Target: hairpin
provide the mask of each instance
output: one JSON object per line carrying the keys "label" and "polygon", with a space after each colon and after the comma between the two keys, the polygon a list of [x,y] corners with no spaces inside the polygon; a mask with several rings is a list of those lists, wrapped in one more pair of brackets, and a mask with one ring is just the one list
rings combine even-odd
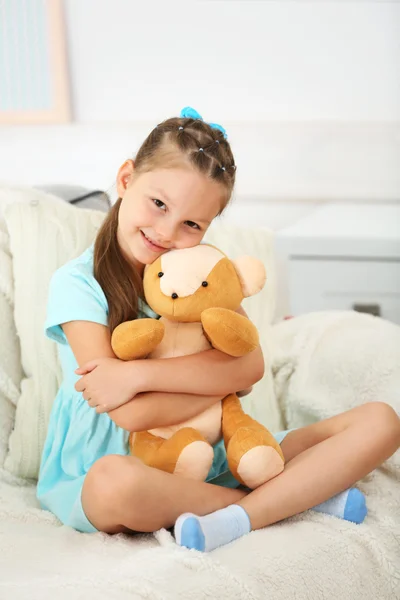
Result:
{"label": "hairpin", "polygon": [[[196,110],[191,107],[186,107],[181,110],[180,117],[185,118],[191,118],[195,120],[199,120],[204,121],[202,117]],[[227,134],[225,129],[220,125],[216,123],[210,123],[207,123],[209,126],[222,132],[223,135],[226,140],[227,138]]]}

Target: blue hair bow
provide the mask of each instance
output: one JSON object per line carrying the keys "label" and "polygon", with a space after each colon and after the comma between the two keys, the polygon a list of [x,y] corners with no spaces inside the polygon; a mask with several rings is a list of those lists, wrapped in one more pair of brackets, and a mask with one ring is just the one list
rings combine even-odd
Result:
{"label": "blue hair bow", "polygon": [[[194,108],[190,107],[186,107],[181,110],[180,117],[185,118],[190,118],[199,120],[204,121],[202,117]],[[223,135],[225,139],[227,139],[227,135],[226,131],[221,125],[214,123],[208,123],[209,126],[222,132]]]}

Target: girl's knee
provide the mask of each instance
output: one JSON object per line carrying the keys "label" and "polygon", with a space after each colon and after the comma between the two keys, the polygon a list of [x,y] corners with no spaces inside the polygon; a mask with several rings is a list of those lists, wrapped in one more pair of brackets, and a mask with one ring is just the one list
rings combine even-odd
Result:
{"label": "girl's knee", "polygon": [[110,508],[117,505],[117,500],[120,499],[127,485],[131,486],[135,480],[139,480],[143,465],[137,458],[117,455],[108,455],[101,458],[95,462],[87,474],[85,482],[85,486],[96,499],[98,503]]}
{"label": "girl's knee", "polygon": [[375,431],[380,432],[386,437],[389,442],[397,443],[397,448],[400,444],[400,420],[395,410],[388,404],[384,402],[371,402],[364,405],[365,416],[374,427]]}
{"label": "girl's knee", "polygon": [[86,476],[82,492],[82,505],[87,518],[98,530],[109,533],[126,532],[130,530],[123,524],[123,512],[122,507],[130,490],[132,496],[132,490],[139,490],[145,478],[142,474],[144,467],[140,461],[132,457],[113,455],[108,455],[96,461],[91,468]]}

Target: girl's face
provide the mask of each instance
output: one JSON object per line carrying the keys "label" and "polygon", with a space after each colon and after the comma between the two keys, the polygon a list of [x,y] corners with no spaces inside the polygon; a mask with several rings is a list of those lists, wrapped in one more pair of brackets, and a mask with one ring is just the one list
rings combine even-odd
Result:
{"label": "girl's face", "polygon": [[174,248],[178,249],[191,247],[200,243],[210,224],[220,211],[224,201],[224,189],[221,184],[208,178],[192,168],[178,168],[162,169],[136,174],[133,161],[126,161],[118,173],[117,185],[118,193],[122,200],[119,212],[117,236],[122,251],[127,259],[139,269],[155,260],[162,254]]}

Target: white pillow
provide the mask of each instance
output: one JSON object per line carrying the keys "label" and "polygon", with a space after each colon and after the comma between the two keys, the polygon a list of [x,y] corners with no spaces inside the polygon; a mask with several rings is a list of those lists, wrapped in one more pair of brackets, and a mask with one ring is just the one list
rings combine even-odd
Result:
{"label": "white pillow", "polygon": [[[5,212],[10,238],[15,284],[15,321],[21,345],[22,364],[25,375],[21,387],[21,395],[18,401],[14,430],[10,437],[10,449],[4,466],[14,474],[29,478],[37,478],[51,407],[61,381],[61,375],[55,343],[45,338],[43,330],[46,308],[48,286],[52,273],[69,259],[78,255],[91,244],[104,217],[104,213],[75,208],[62,201],[56,201],[45,194],[35,192],[37,196],[28,204],[14,204],[8,207]],[[261,339],[266,356],[266,364],[270,365],[268,340],[269,326],[273,312],[274,282],[271,233],[260,230],[244,230],[227,225],[215,225],[206,239],[220,248],[233,258],[242,254],[249,254],[263,259],[269,275],[269,281],[264,291],[247,301],[245,308],[259,329]],[[281,427],[280,415],[274,396],[269,366],[263,381],[259,383],[251,396],[242,400],[245,409],[274,431]]]}
{"label": "white pillow", "polygon": [[21,384],[21,394],[18,400],[14,428],[9,440],[9,451],[3,466],[15,475],[27,478],[37,478],[51,408],[61,381],[61,373],[58,361],[56,345],[44,336],[44,325],[49,281],[54,271],[68,260],[79,255],[93,242],[97,231],[104,218],[104,213],[76,208],[52,196],[31,189],[32,196],[30,203],[13,203],[7,206],[4,211],[13,263],[15,308],[14,313],[15,324],[20,341],[22,367],[24,374]]}
{"label": "white pillow", "polygon": [[19,343],[13,317],[14,307],[12,268],[12,263],[8,245],[8,237],[3,219],[0,214],[0,328],[1,332],[0,355],[0,468],[3,467],[8,445],[9,437],[14,423],[16,402],[19,396],[19,390],[22,374]]}
{"label": "white pillow", "polygon": [[222,218],[220,221],[216,221],[206,234],[207,242],[220,248],[229,258],[234,259],[242,255],[248,255],[261,259],[267,271],[267,281],[262,291],[256,295],[244,300],[243,305],[249,317],[258,329],[265,362],[265,374],[262,380],[255,385],[251,395],[243,398],[242,403],[243,409],[273,432],[283,429],[284,424],[280,408],[275,395],[271,367],[272,361],[271,326],[275,311],[276,287],[276,275],[273,244],[274,236],[273,232],[264,228],[242,228],[224,223]]}

